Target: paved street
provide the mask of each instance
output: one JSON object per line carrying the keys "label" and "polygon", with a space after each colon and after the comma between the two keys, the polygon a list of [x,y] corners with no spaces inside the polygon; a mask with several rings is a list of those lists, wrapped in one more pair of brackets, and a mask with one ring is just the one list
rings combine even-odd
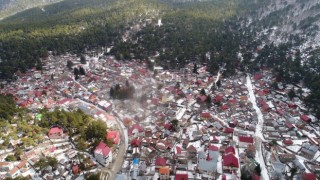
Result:
{"label": "paved street", "polygon": [[[116,158],[109,167],[106,167],[102,168],[102,173],[103,171],[102,177],[106,177],[108,173],[108,179],[112,180],[113,178],[114,180],[115,176],[121,168],[122,164],[124,160],[124,156],[126,151],[127,145],[127,138],[125,135],[124,130],[124,126],[121,121],[118,117],[119,116],[115,115],[116,123],[117,123],[121,138],[121,140],[118,151],[118,154]],[[80,101],[84,103],[89,104],[100,110],[105,112],[106,111],[102,109],[95,105],[91,103],[86,102],[80,99],[77,99]]]}

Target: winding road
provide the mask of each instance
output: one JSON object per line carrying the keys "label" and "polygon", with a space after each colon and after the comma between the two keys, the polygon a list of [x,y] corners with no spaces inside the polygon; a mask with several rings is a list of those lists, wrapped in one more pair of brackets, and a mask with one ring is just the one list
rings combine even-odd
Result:
{"label": "winding road", "polygon": [[[126,150],[128,146],[128,137],[126,132],[125,134],[126,129],[122,122],[121,122],[119,117],[117,114],[113,113],[113,114],[115,117],[115,121],[117,124],[118,128],[120,132],[121,139],[120,144],[118,148],[118,152],[116,157],[109,167],[106,167],[102,168],[102,176],[99,177],[102,179],[115,179],[115,175],[120,171],[124,160]],[[84,101],[78,98],[77,99],[77,100],[82,102],[83,103],[93,106],[97,109],[106,113],[108,113],[107,112],[94,104]],[[79,84],[84,90],[88,92],[88,89],[84,86],[79,83],[72,78],[73,79],[75,83]]]}

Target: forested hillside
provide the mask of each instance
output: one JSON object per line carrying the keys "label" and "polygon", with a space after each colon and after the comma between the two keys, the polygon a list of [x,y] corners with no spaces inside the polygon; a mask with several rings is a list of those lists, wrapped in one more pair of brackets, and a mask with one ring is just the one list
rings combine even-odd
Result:
{"label": "forested hillside", "polygon": [[[243,52],[246,57],[244,63],[256,67],[254,69],[259,70],[263,65],[273,69],[276,79],[288,83],[297,85],[302,83],[311,90],[311,95],[304,99],[310,110],[312,110],[320,117],[320,42],[320,2],[317,0],[285,0],[283,1],[271,0],[266,6],[256,11],[256,16],[252,16],[246,19],[243,24],[245,24],[244,32],[245,36],[254,37],[254,41],[244,48]],[[256,56],[255,62],[248,62]],[[257,54],[257,47],[262,48]],[[301,95],[301,91],[296,93]]]}
{"label": "forested hillside", "polygon": [[44,5],[60,1],[62,0],[0,0],[0,19],[4,18],[11,15],[15,14],[15,13],[23,11],[23,10],[38,6],[43,5]]}
{"label": "forested hillside", "polygon": [[[0,24],[0,57],[2,61],[0,69],[1,77],[9,78],[15,71],[19,70],[24,71],[28,68],[35,66],[41,67],[41,63],[38,59],[47,55],[47,51],[52,51],[57,54],[63,53],[67,51],[72,51],[76,53],[82,52],[86,48],[91,48],[113,44],[120,47],[115,49],[115,53],[119,53],[118,49],[124,46],[130,46],[130,43],[123,45],[120,37],[126,29],[147,19],[155,21],[159,18],[163,18],[164,26],[158,30],[160,34],[156,38],[163,36],[165,32],[171,36],[164,37],[167,45],[176,40],[171,38],[181,38],[180,43],[186,40],[190,43],[198,43],[201,51],[191,56],[199,56],[206,50],[202,50],[209,38],[205,37],[207,33],[212,35],[217,33],[221,33],[217,28],[223,27],[223,21],[228,21],[229,18],[234,18],[237,14],[245,13],[244,8],[249,2],[241,3],[237,0],[227,1],[210,1],[205,4],[201,3],[176,3],[152,0],[77,0],[67,0],[48,6],[44,6],[43,9],[35,8],[19,13],[4,20]],[[149,26],[141,31],[142,34],[149,30],[154,31],[153,26]],[[153,52],[157,47],[153,47],[153,49],[146,49],[146,54],[155,53]],[[181,30],[187,30],[182,34],[176,34]],[[195,37],[198,42],[194,42],[190,37]],[[183,57],[183,59],[190,58],[190,54]],[[173,44],[172,47],[176,47],[180,44]],[[185,44],[186,48],[190,48],[189,44]],[[147,39],[141,39],[142,44]],[[149,43],[155,43],[155,40]],[[122,54],[126,54],[125,50]]]}

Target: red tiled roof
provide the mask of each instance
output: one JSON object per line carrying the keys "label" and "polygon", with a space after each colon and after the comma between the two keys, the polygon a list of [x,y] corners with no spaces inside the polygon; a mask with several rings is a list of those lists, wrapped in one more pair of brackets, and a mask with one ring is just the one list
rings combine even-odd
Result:
{"label": "red tiled roof", "polygon": [[253,137],[241,136],[239,136],[239,141],[242,142],[249,143],[253,143],[254,141]]}
{"label": "red tiled roof", "polygon": [[260,73],[258,73],[254,75],[253,78],[255,80],[259,80],[263,78],[263,75]]}
{"label": "red tiled roof", "polygon": [[221,106],[222,111],[223,110],[227,110],[229,108],[228,105],[225,104]]}
{"label": "red tiled roof", "polygon": [[13,175],[18,171],[20,170],[16,167],[15,167],[8,172],[11,176]]}
{"label": "red tiled roof", "polygon": [[296,104],[289,103],[288,106],[289,108],[293,108],[294,109],[298,107]]}
{"label": "red tiled roof", "polygon": [[226,180],[226,175],[224,173],[222,176],[222,180]]}
{"label": "red tiled roof", "polygon": [[251,178],[253,180],[260,180],[260,176],[256,175],[258,174],[253,174]]}
{"label": "red tiled roof", "polygon": [[54,146],[50,148],[49,149],[50,152],[54,152],[56,149],[56,147]]}
{"label": "red tiled roof", "polygon": [[188,146],[186,150],[189,152],[197,152],[197,149],[192,145],[189,146],[189,148]]}
{"label": "red tiled roof", "polygon": [[163,158],[160,157],[155,160],[155,165],[158,166],[166,166],[166,160]]}
{"label": "red tiled roof", "polygon": [[266,94],[269,94],[270,92],[270,90],[269,89],[265,89],[262,91]]}
{"label": "red tiled roof", "polygon": [[50,135],[53,134],[59,133],[63,133],[63,130],[62,129],[58,127],[53,127],[55,128],[51,128],[48,134]]}
{"label": "red tiled roof", "polygon": [[209,145],[208,150],[213,151],[219,151],[219,148],[218,147],[213,145]]}
{"label": "red tiled roof", "polygon": [[165,129],[170,130],[172,129],[172,125],[170,124],[165,124],[164,127]]}
{"label": "red tiled roof", "polygon": [[110,152],[110,148],[105,143],[101,141],[97,147],[95,148],[94,152],[97,153],[103,154],[104,157],[108,156]]}
{"label": "red tiled roof", "polygon": [[290,129],[294,128],[294,126],[288,121],[285,122],[286,127]]}
{"label": "red tiled roof", "polygon": [[302,174],[301,175],[301,180],[316,180],[316,178],[315,174],[311,173],[304,173]]}
{"label": "red tiled roof", "polygon": [[207,96],[203,95],[199,97],[200,101],[203,102],[207,99]]}
{"label": "red tiled roof", "polygon": [[277,109],[276,112],[280,115],[284,115],[285,113],[286,112],[282,109]]}
{"label": "red tiled roof", "polygon": [[35,93],[34,91],[35,97],[40,97],[42,94],[43,93],[39,91],[35,91]]}
{"label": "red tiled roof", "polygon": [[132,146],[140,147],[141,145],[141,141],[137,139],[133,139],[133,141],[132,139],[130,143],[131,145]]}
{"label": "red tiled roof", "polygon": [[214,103],[215,101],[217,103],[222,101],[223,97],[219,95],[216,95],[214,99]]}
{"label": "red tiled roof", "polygon": [[289,138],[287,138],[283,140],[283,144],[288,145],[288,146],[293,144],[293,141]]}
{"label": "red tiled roof", "polygon": [[302,115],[301,114],[300,119],[306,122],[310,122],[310,118],[306,115]]}
{"label": "red tiled roof", "polygon": [[176,154],[179,154],[179,156],[182,152],[181,147],[177,146],[176,147]]}
{"label": "red tiled roof", "polygon": [[159,103],[159,99],[156,98],[152,98],[151,103],[155,105],[158,105]]}
{"label": "red tiled roof", "polygon": [[73,174],[78,174],[80,170],[78,165],[74,165],[73,164],[72,169]]}
{"label": "red tiled roof", "polygon": [[202,112],[201,115],[202,118],[211,118],[211,114],[208,112]]}
{"label": "red tiled roof", "polygon": [[230,104],[234,104],[233,105],[237,103],[237,100],[235,99],[232,99],[228,100],[229,105]]}
{"label": "red tiled roof", "polygon": [[235,154],[235,148],[232,146],[230,146],[225,149],[225,154],[229,154],[230,153]]}
{"label": "red tiled roof", "polygon": [[223,157],[223,166],[226,166],[239,168],[239,163],[237,157],[234,156],[234,154],[229,154]]}
{"label": "red tiled roof", "polygon": [[128,130],[128,135],[131,136],[133,131],[133,130],[137,129],[139,133],[140,132],[143,132],[143,130],[142,126],[138,125],[139,124],[135,124],[131,126]]}
{"label": "red tiled roof", "polygon": [[224,133],[233,133],[234,131],[234,129],[232,128],[225,128],[224,131]]}
{"label": "red tiled roof", "polygon": [[213,140],[215,141],[219,141],[218,137],[214,135],[213,136]]}
{"label": "red tiled roof", "polygon": [[175,179],[178,180],[188,180],[188,174],[176,174]]}
{"label": "red tiled roof", "polygon": [[270,108],[268,104],[263,104],[262,106],[262,110],[265,111],[269,110]]}
{"label": "red tiled roof", "polygon": [[111,140],[112,140],[114,144],[118,144],[120,140],[120,135],[118,131],[108,131],[106,137],[106,139]]}

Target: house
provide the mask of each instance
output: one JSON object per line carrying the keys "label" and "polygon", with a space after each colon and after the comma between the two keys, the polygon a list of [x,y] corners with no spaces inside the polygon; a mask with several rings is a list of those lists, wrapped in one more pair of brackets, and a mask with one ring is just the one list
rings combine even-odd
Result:
{"label": "house", "polygon": [[133,125],[129,128],[128,129],[128,134],[129,140],[133,140],[132,139],[137,137],[140,136],[144,136],[144,129],[139,124],[135,124]]}
{"label": "house", "polygon": [[27,160],[23,160],[15,167],[18,167],[20,169],[25,168],[29,168],[29,162],[28,164]]}
{"label": "house", "polygon": [[6,175],[8,177],[13,179],[17,177],[21,174],[20,170],[16,167],[14,167],[14,168],[7,172]]}
{"label": "house", "polygon": [[170,168],[166,167],[161,167],[159,170],[159,176],[160,180],[169,180],[170,178]]}
{"label": "house", "polygon": [[303,122],[310,123],[311,122],[311,118],[306,115],[301,115],[300,118],[300,120],[305,121]]}
{"label": "house", "polygon": [[130,145],[133,147],[140,147],[141,145],[141,140],[138,139],[138,138],[134,138],[136,139],[132,139],[130,142]]}
{"label": "house", "polygon": [[283,140],[282,143],[287,146],[289,146],[293,145],[293,141],[289,138],[287,138]]}
{"label": "house", "polygon": [[189,139],[184,139],[182,145],[183,148],[186,149],[189,143]]}
{"label": "house", "polygon": [[110,149],[105,143],[101,141],[97,147],[96,147],[94,151],[94,155],[97,161],[101,164],[105,166],[108,166],[112,161],[112,153]]}
{"label": "house", "polygon": [[206,158],[206,153],[203,151],[199,151],[198,154],[198,162],[201,160],[205,160]]}
{"label": "house", "polygon": [[208,126],[212,126],[219,130],[222,130],[223,129],[223,125],[218,121],[214,121],[213,123],[208,123],[207,127]]}
{"label": "house", "polygon": [[196,148],[192,145],[191,145],[186,149],[187,151],[189,160],[190,160],[195,163],[197,160],[197,152]]}
{"label": "house", "polygon": [[203,120],[207,120],[212,118],[211,114],[208,112],[202,112],[200,115],[201,119]]}
{"label": "house", "polygon": [[213,100],[214,103],[216,104],[221,103],[221,102],[223,99],[224,98],[220,95],[216,95],[214,99]]}
{"label": "house", "polygon": [[156,169],[160,169],[162,167],[166,166],[166,159],[161,157],[158,157],[155,161],[155,165]]}
{"label": "house", "polygon": [[174,147],[174,152],[176,156],[178,162],[181,163],[187,163],[187,157],[186,153],[187,155],[186,151],[182,151],[181,147],[177,146],[176,147],[175,149]]}
{"label": "house", "polygon": [[223,171],[231,172],[236,171],[237,171],[239,167],[239,163],[238,159],[234,154],[230,153],[230,154],[224,156],[223,159]]}
{"label": "house", "polygon": [[296,159],[296,156],[293,154],[280,154],[279,157],[280,162],[285,163],[291,162]]}
{"label": "house", "polygon": [[177,171],[175,176],[175,180],[188,180],[188,172],[184,171]]}
{"label": "house", "polygon": [[286,165],[280,162],[276,161],[277,162],[274,162],[271,164],[270,173],[271,171],[270,175],[273,180],[273,178],[278,179],[276,178],[282,179],[285,173],[286,167]]}
{"label": "house", "polygon": [[313,172],[317,174],[320,174],[320,166],[318,165],[313,165],[311,166],[312,168],[311,167],[312,171]]}
{"label": "house", "polygon": [[114,143],[112,144],[119,145],[120,141],[120,135],[118,131],[108,131],[106,135],[106,139],[111,141]]}
{"label": "house", "polygon": [[249,145],[254,143],[254,138],[253,137],[243,136],[239,136],[239,142],[238,140],[239,144],[238,142],[239,147],[247,147]]}
{"label": "house", "polygon": [[80,173],[80,169],[78,164],[77,166],[76,164],[72,166],[72,173],[75,174],[79,174]]}
{"label": "house", "polygon": [[303,180],[316,180],[316,175],[312,173],[303,173],[300,175],[300,179]]}
{"label": "house", "polygon": [[289,130],[295,129],[294,128],[294,126],[292,125],[293,124],[288,121],[286,121],[285,124],[288,129]]}
{"label": "house", "polygon": [[255,145],[251,144],[247,146],[246,153],[247,157],[252,158],[256,157],[255,156],[256,150]]}
{"label": "house", "polygon": [[318,150],[318,147],[314,145],[312,145],[308,143],[303,143],[301,147],[301,153],[305,156],[311,159],[314,157]]}
{"label": "house", "polygon": [[224,131],[222,131],[226,134],[230,134],[233,135],[234,129],[232,128],[224,128]]}
{"label": "house", "polygon": [[260,80],[264,77],[263,76],[261,73],[258,73],[254,74],[253,78],[255,81]]}
{"label": "house", "polygon": [[224,152],[226,155],[231,154],[235,154],[235,148],[232,146],[230,146],[226,148]]}
{"label": "house", "polygon": [[58,127],[53,127],[55,128],[51,128],[49,131],[48,135],[50,139],[59,139],[63,137],[63,131],[62,129]]}
{"label": "house", "polygon": [[209,144],[208,147],[208,151],[219,151],[219,148],[217,146]]}
{"label": "house", "polygon": [[13,168],[13,164],[8,162],[0,162],[0,171],[8,171]]}
{"label": "house", "polygon": [[214,175],[214,174],[217,170],[217,163],[218,159],[210,159],[208,160],[204,159],[200,159],[198,165],[198,167],[199,173],[209,175]]}
{"label": "house", "polygon": [[293,162],[294,166],[299,170],[297,171],[304,172],[305,172],[306,168],[305,167],[302,163],[302,161],[301,163],[298,159],[294,159]]}

